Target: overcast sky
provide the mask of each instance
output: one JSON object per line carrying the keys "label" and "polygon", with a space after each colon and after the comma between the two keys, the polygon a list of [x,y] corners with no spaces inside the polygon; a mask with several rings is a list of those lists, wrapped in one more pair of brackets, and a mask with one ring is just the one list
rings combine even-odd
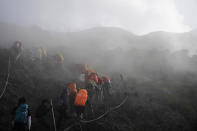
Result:
{"label": "overcast sky", "polygon": [[45,29],[60,31],[76,31],[94,27],[103,26],[109,26],[120,27],[128,30],[131,32],[138,34],[145,34],[150,32],[162,30],[162,31],[177,32],[182,32],[189,31],[193,29],[197,28],[197,19],[196,15],[197,9],[197,0],[0,0],[0,22],[6,22],[25,25],[38,25]]}

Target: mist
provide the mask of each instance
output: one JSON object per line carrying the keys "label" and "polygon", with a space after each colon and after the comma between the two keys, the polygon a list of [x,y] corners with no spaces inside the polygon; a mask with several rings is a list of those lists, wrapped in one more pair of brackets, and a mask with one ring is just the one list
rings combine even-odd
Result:
{"label": "mist", "polygon": [[79,31],[95,27],[99,27],[103,26],[108,27],[119,27],[130,31],[136,34],[146,34],[150,32],[157,31],[180,32],[184,32],[189,31],[196,28],[197,26],[194,21],[195,17],[193,13],[197,9],[192,7],[196,4],[194,0],[190,0],[190,3],[186,0],[176,1],[178,0],[153,0],[149,1],[145,0],[106,0],[88,0],[84,1],[76,0],[59,0],[58,2],[55,0],[48,1],[46,0],[36,0],[32,1],[20,0],[16,1],[8,0],[1,0],[0,5],[0,21],[5,22],[16,24],[32,26],[30,25],[38,25],[44,29],[64,32]]}
{"label": "mist", "polygon": [[[78,126],[72,130],[118,131],[137,131],[153,130],[162,131],[196,131],[197,127],[197,108],[196,104],[197,96],[197,43],[197,36],[195,12],[196,2],[193,0],[188,1],[184,0],[121,0],[87,0],[83,1],[75,0],[53,0],[49,1],[45,0],[36,0],[32,1],[22,0],[15,1],[7,0],[1,0],[0,5],[0,74],[1,85],[7,84],[7,88],[0,87],[0,94],[5,90],[5,94],[0,96],[0,112],[2,112],[0,119],[0,130],[9,130],[10,126],[10,111],[17,102],[17,98],[23,96],[27,98],[28,103],[32,109],[32,130],[39,130],[43,125],[39,123],[35,115],[36,110],[39,102],[44,99],[49,99],[55,101],[70,82],[76,82],[78,90],[84,88],[86,83],[81,83],[79,79],[79,73],[75,67],[78,64],[87,64],[89,69],[93,69],[99,77],[108,76],[110,79],[112,87],[108,97],[102,101],[91,101],[93,113],[87,105],[85,112],[85,120],[89,120],[94,119],[108,111],[108,115],[97,121],[87,124],[81,123],[80,130]],[[22,43],[21,56],[17,61],[10,60],[12,48],[15,41],[19,41]],[[70,121],[70,117],[65,119],[60,130],[65,130],[74,121],[78,122],[78,118]],[[37,60],[34,58],[41,48],[45,49],[47,55],[41,59]],[[58,63],[56,57],[58,53],[62,54],[64,61]],[[122,102],[127,98],[124,104],[115,110],[110,110]],[[51,126],[53,124],[50,114],[47,119]],[[58,119],[62,114],[56,115],[57,111],[55,111],[55,118]],[[9,81],[5,82],[6,75],[10,77]],[[7,71],[10,66],[10,75],[7,75]]]}
{"label": "mist", "polygon": [[[5,52],[9,49],[16,40],[21,40],[23,47],[23,53],[20,64],[15,66],[13,70],[12,81],[8,89],[8,94],[12,92],[18,96],[25,95],[31,103],[32,108],[35,110],[37,101],[44,98],[57,97],[65,87],[65,85],[71,81],[75,81],[75,74],[73,74],[73,68],[75,64],[87,64],[89,68],[93,69],[100,75],[106,75],[110,77],[112,82],[112,95],[108,105],[118,104],[126,92],[130,96],[127,103],[120,112],[122,117],[117,119],[113,112],[111,116],[116,118],[119,122],[120,129],[124,130],[124,125],[120,121],[127,118],[126,122],[130,122],[135,119],[134,125],[141,130],[147,128],[151,130],[154,128],[161,129],[156,126],[160,125],[162,129],[170,129],[166,125],[164,121],[168,120],[167,124],[171,124],[170,130],[179,130],[183,128],[187,131],[195,130],[196,110],[195,102],[196,98],[195,91],[196,93],[197,68],[196,70],[197,62],[196,47],[195,43],[197,36],[196,30],[186,33],[153,32],[146,35],[136,35],[124,29],[113,27],[99,27],[77,32],[68,32],[66,33],[44,30],[37,26],[26,27],[12,24],[0,23],[0,29],[1,65],[2,73],[6,71],[5,68],[7,64],[7,57]],[[45,48],[48,56],[47,61],[39,62],[31,62],[29,58],[28,50],[34,50],[41,47]],[[54,64],[53,56],[60,52],[64,57],[63,68],[57,68]],[[4,97],[14,104],[14,101],[8,96]],[[99,112],[106,108],[101,106],[99,109],[94,109]],[[132,124],[128,124],[127,128],[134,130]],[[109,130],[108,126],[104,125],[104,130]],[[33,126],[34,129],[39,128],[38,124]],[[28,88],[27,94],[22,92]],[[7,108],[12,107],[8,103]],[[91,129],[95,129],[94,126],[90,126]],[[158,119],[162,122],[157,124]],[[151,126],[149,120],[153,123]],[[33,96],[32,92],[36,93]],[[143,118],[143,124],[141,122]],[[4,126],[2,129],[6,129]]]}
{"label": "mist", "polygon": [[138,71],[146,70],[151,72],[152,70],[156,71],[166,69],[172,70],[187,71],[195,71],[195,65],[190,62],[196,53],[197,46],[195,46],[196,36],[197,35],[196,31],[192,31],[187,33],[180,33],[156,32],[150,33],[146,35],[136,35],[126,30],[120,28],[106,27],[99,27],[77,32],[60,33],[44,30],[37,26],[27,27],[1,23],[0,28],[1,29],[0,36],[1,37],[0,41],[4,46],[8,47],[12,45],[15,40],[20,40],[24,44],[24,48],[40,47],[44,47],[48,50],[53,51],[52,54],[59,52],[63,53],[67,59],[77,63],[86,63],[91,65],[97,69],[101,71],[102,70],[107,73],[112,72],[126,73],[127,75],[139,73]]}

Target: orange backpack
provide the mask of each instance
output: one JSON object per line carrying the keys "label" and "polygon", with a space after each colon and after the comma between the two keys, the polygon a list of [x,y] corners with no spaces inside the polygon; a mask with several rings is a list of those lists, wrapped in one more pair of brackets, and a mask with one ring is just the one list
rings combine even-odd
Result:
{"label": "orange backpack", "polygon": [[74,81],[73,83],[69,83],[67,87],[69,95],[70,94],[76,94],[77,92],[76,83]]}
{"label": "orange backpack", "polygon": [[87,90],[85,89],[80,89],[76,96],[74,104],[77,106],[85,106],[86,104],[87,99],[88,95]]}

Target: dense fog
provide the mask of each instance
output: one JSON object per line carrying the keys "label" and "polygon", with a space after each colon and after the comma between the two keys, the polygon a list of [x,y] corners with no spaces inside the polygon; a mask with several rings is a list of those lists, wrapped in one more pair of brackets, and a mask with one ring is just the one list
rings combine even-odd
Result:
{"label": "dense fog", "polygon": [[197,3],[196,0],[49,0],[0,0],[0,115],[0,131],[9,131],[21,127],[25,130],[32,131],[80,131],[172,131],[197,131],[197,67],[197,18],[195,15]]}
{"label": "dense fog", "polygon": [[182,33],[178,34],[165,32],[155,32],[140,36],[119,28],[105,27],[100,27],[82,31],[78,32],[74,32],[62,33],[43,30],[37,26],[27,27],[1,23],[0,28],[0,42],[2,47],[10,47],[14,41],[18,40],[22,42],[25,50],[34,47],[34,48],[43,47],[52,55],[58,52],[62,52],[64,54],[65,58],[74,63],[86,63],[92,66],[99,71],[103,71],[107,73],[117,72],[118,73],[122,73],[128,76],[137,76],[150,75],[155,72],[159,73],[166,73],[166,74],[174,72],[185,72],[183,71],[192,72],[196,72],[195,65],[196,67],[196,50],[197,48],[195,44],[197,32],[193,31],[186,33]]}
{"label": "dense fog", "polygon": [[[96,102],[94,108],[96,116],[92,117],[88,111],[86,119],[92,119],[106,111],[106,107],[118,105],[125,96],[125,94],[129,95],[128,99],[119,111],[110,112],[106,118],[94,123],[96,125],[83,125],[83,129],[88,130],[93,130],[98,123],[103,121],[103,126],[99,126],[96,130],[109,130],[113,131],[118,129],[123,131],[132,130],[173,130],[195,131],[197,117],[196,108],[197,62],[197,56],[196,51],[197,47],[195,43],[197,39],[197,34],[196,30],[186,33],[153,32],[145,35],[136,35],[124,29],[112,27],[99,27],[77,32],[70,32],[64,33],[45,30],[37,26],[22,26],[4,23],[0,23],[0,40],[1,82],[1,86],[4,83],[7,69],[7,61],[12,44],[16,41],[21,41],[23,49],[22,54],[17,63],[11,63],[11,72],[9,84],[1,103],[1,107],[0,112],[6,112],[0,119],[0,128],[3,130],[8,130],[9,124],[9,113],[11,108],[17,103],[17,99],[11,99],[22,96],[26,97],[32,108],[34,114],[39,101],[45,98],[51,99],[60,95],[66,84],[72,81],[77,81],[76,76],[73,72],[73,68],[75,64],[87,64],[89,68],[93,69],[100,75],[106,75],[110,77],[112,84],[111,95],[109,100],[102,103]],[[34,53],[41,47],[47,50],[47,58],[40,61],[30,61],[30,50]],[[58,53],[62,53],[64,57],[63,65],[59,66],[55,66],[54,57]],[[41,125],[40,126],[33,116],[32,130],[40,129]],[[67,118],[65,120],[62,129],[68,128]],[[78,89],[83,86],[77,84]],[[52,116],[47,119],[51,120]],[[117,122],[115,126],[113,122]]]}

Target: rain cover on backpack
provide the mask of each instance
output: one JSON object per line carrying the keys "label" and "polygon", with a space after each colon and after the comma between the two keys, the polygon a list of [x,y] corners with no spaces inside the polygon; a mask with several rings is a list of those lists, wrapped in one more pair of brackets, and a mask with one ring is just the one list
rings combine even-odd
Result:
{"label": "rain cover on backpack", "polygon": [[86,89],[83,89],[79,90],[79,91],[76,96],[74,104],[77,106],[85,106],[86,104],[87,99],[88,95],[87,90]]}
{"label": "rain cover on backpack", "polygon": [[28,105],[26,104],[22,104],[20,105],[19,106],[16,110],[15,119],[16,124],[17,123],[25,123],[23,124],[27,123],[28,108]]}

